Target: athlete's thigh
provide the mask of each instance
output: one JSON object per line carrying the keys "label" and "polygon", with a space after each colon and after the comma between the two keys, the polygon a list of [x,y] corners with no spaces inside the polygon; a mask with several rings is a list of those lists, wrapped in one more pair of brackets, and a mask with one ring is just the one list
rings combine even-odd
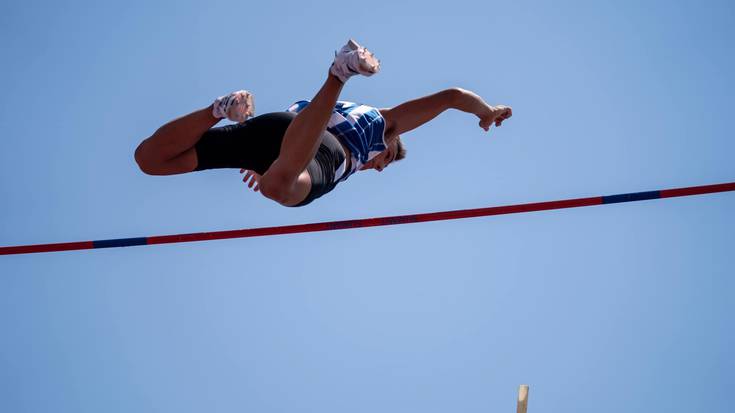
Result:
{"label": "athlete's thigh", "polygon": [[159,166],[161,169],[163,175],[169,175],[186,173],[194,171],[197,166],[197,155],[195,149],[192,148],[186,151],[172,159],[161,163]]}
{"label": "athlete's thigh", "polygon": [[162,160],[156,157],[150,156],[150,152],[147,152],[144,147],[147,142],[143,142],[135,152],[135,159],[142,171],[150,175],[171,175],[192,172],[197,166],[197,154],[195,149],[191,148],[170,159]]}
{"label": "athlete's thigh", "polygon": [[196,169],[201,170],[219,168],[232,168],[252,170],[259,174],[264,175],[278,157],[280,152],[281,144],[285,131],[295,115],[284,112],[277,112],[260,115],[240,124],[235,124],[209,129],[195,146],[198,164]]}

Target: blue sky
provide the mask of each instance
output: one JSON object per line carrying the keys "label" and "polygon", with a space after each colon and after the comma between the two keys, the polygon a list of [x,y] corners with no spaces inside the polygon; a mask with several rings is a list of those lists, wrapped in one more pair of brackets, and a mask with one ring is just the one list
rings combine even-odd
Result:
{"label": "blue sky", "polygon": [[[34,2],[0,5],[0,42],[3,48],[0,105],[4,150],[0,151],[0,246],[210,231],[480,207],[728,182],[735,180],[731,134],[735,6],[722,0],[693,4],[680,1],[373,3],[237,2]],[[487,218],[253,239],[2,257],[0,267],[0,411],[17,412],[296,412],[512,411],[519,383],[531,384],[529,412],[625,412],[728,410],[728,392],[735,384],[733,255],[735,194],[722,194]],[[253,91],[259,113],[278,111],[316,92],[336,50],[351,36],[373,50],[383,63],[381,74],[350,81],[341,98],[384,108],[452,86],[472,89],[492,104],[512,105],[515,116],[501,128],[484,134],[473,116],[454,111],[403,137],[409,157],[381,173],[363,172],[307,208],[283,208],[247,190],[234,169],[166,177],[145,176],[131,157],[137,144],[168,120],[207,105],[216,97],[240,88]]]}

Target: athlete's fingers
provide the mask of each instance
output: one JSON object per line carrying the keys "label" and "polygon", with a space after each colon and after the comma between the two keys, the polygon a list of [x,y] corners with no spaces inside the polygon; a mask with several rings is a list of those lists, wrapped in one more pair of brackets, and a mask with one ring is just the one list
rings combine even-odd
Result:
{"label": "athlete's fingers", "polygon": [[242,181],[247,183],[249,188],[253,188],[253,185],[255,185],[254,191],[258,191],[259,188],[258,183],[259,185],[259,180],[261,176],[255,172],[248,169],[247,173]]}
{"label": "athlete's fingers", "polygon": [[499,111],[497,117],[500,119],[504,120],[511,117],[512,115],[512,110],[509,106],[499,105],[495,108],[499,109]]}

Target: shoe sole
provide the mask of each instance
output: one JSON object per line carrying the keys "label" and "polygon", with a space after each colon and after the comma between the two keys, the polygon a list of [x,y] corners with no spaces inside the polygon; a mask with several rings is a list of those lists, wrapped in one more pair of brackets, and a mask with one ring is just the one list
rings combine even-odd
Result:
{"label": "shoe sole", "polygon": [[355,41],[351,38],[346,45],[353,51],[363,49],[365,52],[364,56],[360,56],[360,63],[361,67],[372,74],[378,73],[380,65],[380,61],[376,58],[375,58],[374,54],[367,49],[361,46]]}
{"label": "shoe sole", "polygon": [[245,111],[243,115],[247,118],[253,116],[255,111],[254,99],[252,94],[247,91],[241,91],[245,94],[244,102],[240,101],[237,102],[238,105],[245,105]]}
{"label": "shoe sole", "polygon": [[[236,122],[241,123],[254,116],[255,110],[254,100],[253,95],[248,91],[243,90],[236,92],[237,96],[232,98],[236,99],[228,111],[227,115],[227,119]],[[232,116],[232,115],[242,114],[240,116]],[[244,111],[239,110],[244,108]]]}
{"label": "shoe sole", "polygon": [[245,116],[249,117],[253,116],[255,112],[255,108],[253,95],[249,92],[245,92],[247,93],[246,98],[246,102],[245,102],[247,109]]}

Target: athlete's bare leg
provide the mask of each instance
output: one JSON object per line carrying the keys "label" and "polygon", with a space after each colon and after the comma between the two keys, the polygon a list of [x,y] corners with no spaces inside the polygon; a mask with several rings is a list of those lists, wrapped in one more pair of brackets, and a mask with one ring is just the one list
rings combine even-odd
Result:
{"label": "athlete's bare leg", "polygon": [[286,170],[295,173],[303,171],[316,153],[320,143],[320,137],[325,130],[344,85],[337,78],[330,74],[325,82],[306,108],[305,108],[296,116],[287,129],[284,136],[279,157],[276,162],[284,164]]}
{"label": "athlete's bare leg", "polygon": [[378,72],[380,64],[374,55],[353,40],[349,40],[345,46],[337,53],[326,80],[310,103],[291,123],[284,136],[279,156],[260,179],[259,185],[262,194],[284,205],[294,205],[307,197],[311,181],[305,168],[314,156],[321,142],[320,138],[326,127],[345,82],[352,76],[359,74],[370,76]]}
{"label": "athlete's bare leg", "polygon": [[279,156],[260,180],[259,185],[263,195],[285,205],[293,205],[304,199],[311,188],[308,173],[304,171],[309,162],[315,155],[321,142],[321,137],[326,128],[344,84],[334,76],[330,74],[321,88],[308,105],[296,116],[287,129],[283,139]]}
{"label": "athlete's bare leg", "polygon": [[167,175],[191,172],[196,168],[198,160],[194,147],[205,132],[218,123],[221,119],[214,117],[212,113],[212,104],[208,107],[194,112],[169,122],[162,126],[150,137],[144,140],[135,151],[135,159],[143,172],[153,175]]}

